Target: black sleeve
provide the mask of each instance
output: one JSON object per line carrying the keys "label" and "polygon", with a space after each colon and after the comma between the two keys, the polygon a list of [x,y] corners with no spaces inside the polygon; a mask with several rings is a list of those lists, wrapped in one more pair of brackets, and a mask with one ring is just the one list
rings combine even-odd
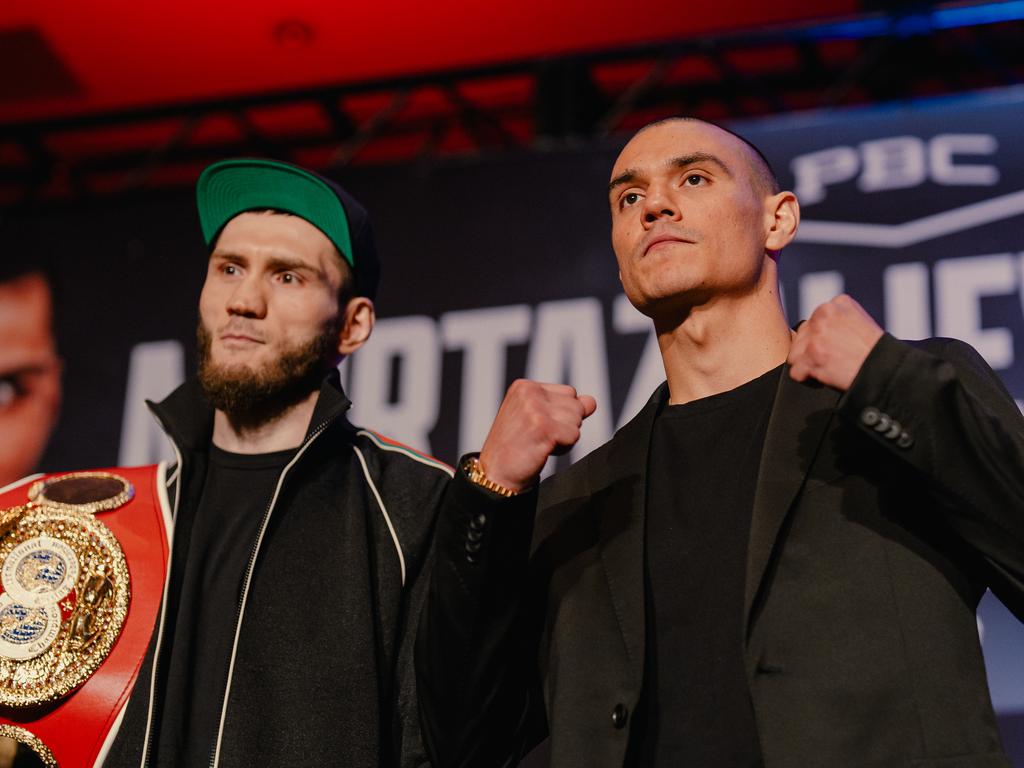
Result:
{"label": "black sleeve", "polygon": [[460,470],[450,484],[441,509],[435,543],[435,559],[426,605],[422,614],[416,644],[416,666],[423,736],[433,765],[446,768],[477,766],[492,768],[516,763],[520,756],[544,736],[542,718],[539,725],[533,721],[542,710],[536,693],[538,614],[527,615],[526,606],[537,609],[528,598],[528,566],[536,503],[536,490],[511,498],[501,497],[472,484]]}
{"label": "black sleeve", "polygon": [[428,493],[409,503],[415,510],[417,519],[428,519],[431,523],[422,533],[417,527],[415,536],[403,536],[402,545],[406,560],[407,574],[401,609],[401,628],[398,652],[395,664],[392,725],[393,743],[397,752],[393,759],[382,759],[381,764],[405,768],[429,768],[430,762],[426,752],[421,726],[414,661],[415,635],[429,585],[437,518],[449,482],[446,478]]}
{"label": "black sleeve", "polygon": [[991,589],[1020,619],[1024,621],[1024,417],[998,377],[971,346],[953,339],[937,339],[913,343],[901,342],[886,333],[870,353],[856,379],[840,401],[839,414],[871,437],[880,448],[919,474],[935,503],[935,510],[965,543],[981,554],[989,569]]}

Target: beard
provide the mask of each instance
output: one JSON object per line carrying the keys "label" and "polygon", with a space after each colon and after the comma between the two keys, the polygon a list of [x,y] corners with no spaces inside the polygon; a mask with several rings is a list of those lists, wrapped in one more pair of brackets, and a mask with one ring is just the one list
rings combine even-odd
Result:
{"label": "beard", "polygon": [[272,421],[319,389],[326,373],[335,366],[338,354],[336,346],[341,323],[341,313],[328,321],[313,339],[286,348],[278,358],[256,370],[244,365],[217,365],[212,358],[212,334],[200,319],[197,328],[198,356],[198,381],[209,404],[226,415],[233,428],[239,431],[253,430]]}

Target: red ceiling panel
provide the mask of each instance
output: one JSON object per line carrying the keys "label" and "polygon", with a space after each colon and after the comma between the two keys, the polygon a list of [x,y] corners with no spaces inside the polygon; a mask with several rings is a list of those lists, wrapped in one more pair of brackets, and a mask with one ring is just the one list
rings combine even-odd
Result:
{"label": "red ceiling panel", "polygon": [[43,98],[44,86],[20,88],[21,97],[0,102],[0,122],[36,117],[62,115],[373,79],[671,39],[855,11],[855,0],[775,0],[771,3],[735,0],[633,4],[603,0],[519,0],[515,3],[462,0],[428,3],[399,0],[372,3],[295,0],[288,2],[181,0],[89,0],[5,0],[0,5],[0,31],[32,29],[57,58],[46,72],[29,68],[18,72],[31,87],[33,77],[53,79],[53,71],[64,71],[79,90]]}
{"label": "red ceiling panel", "polygon": [[320,105],[311,103],[307,104],[289,104],[278,107],[269,107],[249,110],[248,114],[254,125],[261,133],[269,138],[303,136],[326,136],[332,131],[332,127]]}
{"label": "red ceiling panel", "polygon": [[112,147],[122,150],[136,149],[141,151],[159,146],[171,140],[181,129],[182,121],[177,118],[136,124],[129,126],[106,128],[99,130],[82,130],[55,134],[47,138],[46,145],[49,150],[66,159],[73,159],[92,156]]}
{"label": "red ceiling panel", "polygon": [[227,115],[220,114],[206,117],[191,127],[189,138],[195,145],[216,145],[239,140],[244,131],[237,120]]}

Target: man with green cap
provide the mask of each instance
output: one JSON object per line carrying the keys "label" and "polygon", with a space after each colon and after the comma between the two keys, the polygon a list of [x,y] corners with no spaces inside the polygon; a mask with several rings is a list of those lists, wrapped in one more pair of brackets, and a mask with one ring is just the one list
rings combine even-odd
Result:
{"label": "man with green cap", "polygon": [[344,416],[350,404],[339,383],[336,363],[365,344],[375,323],[373,299],[380,271],[366,211],[336,183],[294,165],[243,158],[216,163],[202,172],[197,189],[200,222],[211,255],[199,303],[199,375],[151,409],[174,445],[178,462],[167,474],[167,496],[173,520],[171,556],[160,612],[131,696],[109,741],[106,765],[209,766],[287,765],[410,766],[422,763],[409,641],[426,584],[422,576],[434,518],[452,471],[444,464],[351,423]]}

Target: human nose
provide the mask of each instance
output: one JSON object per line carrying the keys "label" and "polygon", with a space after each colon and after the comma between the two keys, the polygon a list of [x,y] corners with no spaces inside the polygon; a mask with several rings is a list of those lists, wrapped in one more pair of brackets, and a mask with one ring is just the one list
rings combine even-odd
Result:
{"label": "human nose", "polygon": [[679,207],[665,188],[660,185],[651,185],[648,189],[644,201],[643,218],[644,224],[648,227],[661,220],[677,220],[681,218],[681,213]]}
{"label": "human nose", "polygon": [[266,315],[266,299],[257,276],[251,275],[236,283],[229,298],[227,309],[229,314],[250,317],[260,318]]}

